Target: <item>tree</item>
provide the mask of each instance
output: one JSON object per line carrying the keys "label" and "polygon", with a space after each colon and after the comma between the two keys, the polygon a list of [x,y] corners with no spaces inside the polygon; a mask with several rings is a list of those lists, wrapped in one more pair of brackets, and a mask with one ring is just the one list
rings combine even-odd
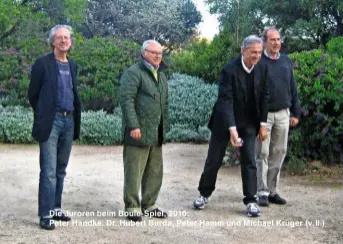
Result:
{"label": "tree", "polygon": [[232,31],[238,32],[237,36],[244,36],[250,33],[254,33],[258,32],[261,34],[265,26],[275,26],[280,29],[281,33],[285,38],[284,43],[289,51],[308,49],[315,48],[322,44],[326,44],[331,37],[343,35],[343,1],[339,0],[328,0],[324,1],[318,0],[287,0],[281,1],[259,0],[207,0],[211,13],[219,14],[221,26],[230,26]]}
{"label": "tree", "polygon": [[57,24],[69,24],[76,27],[84,22],[87,0],[2,0],[0,3],[0,43],[4,44],[7,43],[16,43],[23,39],[41,38],[46,37],[46,32],[53,26]]}
{"label": "tree", "polygon": [[137,1],[127,0],[110,1],[104,0],[89,0],[86,25],[86,34],[93,36],[97,35],[102,36],[112,36],[140,43],[148,39],[155,39],[165,46],[170,47],[179,45],[189,38],[194,32],[196,26],[201,20],[201,16],[191,0],[135,0]]}

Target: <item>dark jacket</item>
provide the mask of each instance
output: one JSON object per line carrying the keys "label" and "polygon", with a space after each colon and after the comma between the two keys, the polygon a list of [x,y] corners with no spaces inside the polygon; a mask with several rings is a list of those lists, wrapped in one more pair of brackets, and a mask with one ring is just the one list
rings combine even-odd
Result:
{"label": "dark jacket", "polygon": [[[243,129],[250,122],[247,116],[246,110],[251,108],[247,108],[247,90],[244,71],[242,67],[241,57],[233,60],[222,68],[219,84],[218,98],[214,106],[213,111],[208,126],[211,131],[218,138],[222,138],[225,136],[229,135],[229,128],[235,126],[239,129]],[[259,127],[260,122],[267,122],[268,106],[268,100],[269,96],[268,89],[268,84],[266,81],[266,74],[260,70],[259,64],[254,66],[254,97],[257,120],[256,127]]]}
{"label": "dark jacket", "polygon": [[[34,120],[32,132],[32,135],[34,139],[40,142],[44,142],[48,140],[52,129],[53,121],[55,117],[57,108],[56,103],[57,95],[58,71],[54,53],[47,54],[49,55],[38,58],[35,62],[32,68],[28,93],[29,101],[34,111]],[[73,83],[74,103],[74,140],[78,138],[80,133],[81,111],[81,104],[77,89],[77,67],[76,63],[69,59],[70,69]]]}
{"label": "dark jacket", "polygon": [[[155,145],[165,141],[165,137],[168,123],[168,88],[167,79],[163,72],[158,71],[158,82],[155,78],[152,73],[143,62],[139,62],[126,70],[123,74],[120,81],[120,100],[123,117],[123,129],[124,143],[130,145],[142,146]],[[141,132],[141,139],[135,141],[130,135],[130,130],[140,128]]]}

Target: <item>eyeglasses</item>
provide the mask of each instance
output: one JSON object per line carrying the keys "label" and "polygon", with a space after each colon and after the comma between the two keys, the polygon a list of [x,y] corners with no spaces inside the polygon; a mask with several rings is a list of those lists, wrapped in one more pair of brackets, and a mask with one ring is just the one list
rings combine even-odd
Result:
{"label": "eyeglasses", "polygon": [[144,50],[151,53],[154,55],[158,56],[162,56],[163,54],[163,52],[159,52],[153,51],[146,49]]}

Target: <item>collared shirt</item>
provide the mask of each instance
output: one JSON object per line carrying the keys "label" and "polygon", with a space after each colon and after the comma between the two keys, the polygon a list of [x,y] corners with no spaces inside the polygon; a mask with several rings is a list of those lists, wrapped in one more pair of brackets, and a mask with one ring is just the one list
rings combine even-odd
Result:
{"label": "collared shirt", "polygon": [[254,68],[254,64],[251,68],[252,69],[247,68],[247,67],[244,62],[243,59],[243,55],[241,59],[241,60],[243,68],[248,74],[250,74]]}
{"label": "collared shirt", "polygon": [[[265,48],[264,53],[264,55],[269,58],[270,58]],[[280,52],[278,52],[276,59],[279,59],[280,57]]]}
{"label": "collared shirt", "polygon": [[150,63],[145,60],[144,59],[144,63],[149,70],[151,71],[157,81],[158,79],[158,74],[157,72],[159,68],[159,66],[155,69],[153,65],[150,64]]}

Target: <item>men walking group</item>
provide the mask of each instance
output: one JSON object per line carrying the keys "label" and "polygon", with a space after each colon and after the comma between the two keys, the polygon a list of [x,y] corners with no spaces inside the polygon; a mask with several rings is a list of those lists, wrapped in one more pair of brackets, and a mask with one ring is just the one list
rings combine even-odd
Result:
{"label": "men walking group", "polygon": [[[224,66],[220,75],[218,95],[208,126],[212,133],[207,157],[198,188],[200,195],[193,203],[194,208],[203,210],[214,190],[218,173],[229,141],[234,147],[239,147],[243,190],[243,202],[246,206],[246,214],[250,217],[260,216],[261,212],[258,205],[267,207],[269,203],[286,204],[286,200],[279,195],[278,186],[281,167],[286,154],[289,125],[296,126],[300,115],[300,109],[291,60],[286,55],[280,54],[281,41],[279,32],[273,27],[264,31],[263,40],[253,35],[244,39],[241,48],[241,56]],[[52,220],[71,221],[61,209],[63,185],[72,145],[72,140],[78,138],[80,133],[81,105],[77,89],[77,65],[67,56],[73,45],[73,33],[70,26],[58,25],[51,29],[48,40],[53,52],[37,59],[32,68],[30,84],[28,94],[30,103],[34,111],[33,137],[39,142],[40,154],[40,169],[38,203],[38,214],[40,218],[40,227],[47,230],[56,228]],[[163,171],[162,145],[164,142],[168,124],[168,89],[167,78],[161,70],[163,48],[157,41],[148,40],[143,43],[141,51],[142,60],[125,71],[120,79],[121,91],[120,100],[123,117],[123,136],[124,184],[123,197],[128,219],[132,221],[141,221],[144,216],[166,218],[168,214],[157,206],[157,200],[162,183]]]}

